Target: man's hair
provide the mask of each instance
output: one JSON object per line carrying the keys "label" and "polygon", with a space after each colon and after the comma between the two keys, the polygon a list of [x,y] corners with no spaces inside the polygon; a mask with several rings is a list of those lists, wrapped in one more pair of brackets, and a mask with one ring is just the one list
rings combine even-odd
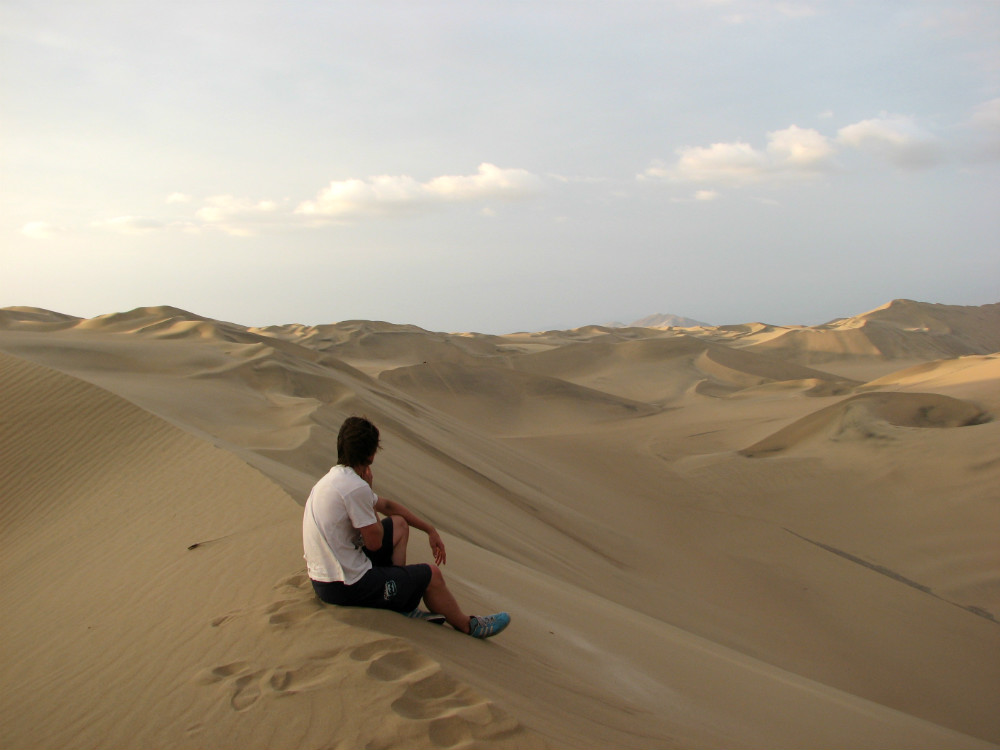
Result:
{"label": "man's hair", "polygon": [[367,419],[362,417],[353,416],[347,418],[341,426],[337,440],[338,464],[352,467],[367,466],[380,445],[378,428]]}

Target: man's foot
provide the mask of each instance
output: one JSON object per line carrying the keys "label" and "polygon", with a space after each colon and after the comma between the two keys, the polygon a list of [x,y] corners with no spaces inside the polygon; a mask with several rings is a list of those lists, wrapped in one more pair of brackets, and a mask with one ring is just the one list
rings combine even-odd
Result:
{"label": "man's foot", "polygon": [[484,639],[498,634],[506,628],[510,622],[510,615],[504,611],[493,615],[485,616],[474,616],[470,617],[470,628],[469,635],[477,638]]}
{"label": "man's foot", "polygon": [[404,614],[409,618],[422,620],[428,622],[439,625],[443,625],[446,621],[445,616],[440,614],[428,612],[419,608]]}

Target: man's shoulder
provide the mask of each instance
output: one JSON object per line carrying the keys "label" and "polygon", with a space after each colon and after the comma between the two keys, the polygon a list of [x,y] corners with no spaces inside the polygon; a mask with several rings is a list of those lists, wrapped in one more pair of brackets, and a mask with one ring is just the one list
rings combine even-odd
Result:
{"label": "man's shoulder", "polygon": [[350,490],[351,482],[343,470],[347,467],[333,466],[330,470],[317,481],[313,487],[310,495],[318,495],[341,494]]}
{"label": "man's shoulder", "polygon": [[339,465],[332,466],[327,475],[331,480],[343,485],[352,487],[358,485],[367,486],[367,484],[351,467]]}
{"label": "man's shoulder", "polygon": [[335,464],[317,484],[316,488],[322,492],[331,492],[343,496],[370,489],[367,483],[356,474],[350,467]]}
{"label": "man's shoulder", "polygon": [[322,482],[340,482],[354,478],[358,478],[356,473],[348,467],[338,464],[331,467],[327,472],[320,480]]}

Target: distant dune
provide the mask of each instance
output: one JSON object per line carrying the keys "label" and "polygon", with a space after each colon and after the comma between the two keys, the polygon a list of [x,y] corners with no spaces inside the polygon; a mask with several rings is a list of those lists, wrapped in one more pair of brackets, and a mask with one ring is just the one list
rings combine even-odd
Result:
{"label": "distant dune", "polygon": [[859,316],[836,320],[821,326],[791,329],[756,346],[764,351],[781,352],[783,356],[809,362],[823,362],[846,356],[862,356],[893,359],[941,359],[973,354],[987,354],[1000,350],[1000,303],[978,307],[967,307],[925,304],[906,300],[896,300],[884,306]]}
{"label": "distant dune", "polygon": [[[0,745],[15,750],[39,747],[411,747],[420,748],[735,747],[980,748],[1000,746],[1000,503],[1000,304],[962,307],[897,300],[875,310],[819,326],[725,325],[658,316],[629,325],[496,335],[432,332],[410,325],[360,320],[252,328],[163,305],[83,319],[31,307],[0,309],[0,477],[4,637]],[[336,457],[336,429],[349,414],[366,414],[381,426],[383,448],[374,467],[377,492],[399,499],[438,525],[449,548],[446,577],[470,611],[511,611],[513,626],[487,643],[388,613],[323,606],[311,595],[300,547],[301,503]],[[430,559],[422,533],[412,533],[411,560]]]}
{"label": "distant dune", "polygon": [[609,324],[612,327],[645,327],[649,328],[664,327],[710,327],[710,324],[690,318],[671,314],[660,313],[650,315],[639,319],[627,324],[616,322]]}
{"label": "distant dune", "polygon": [[980,424],[992,420],[992,416],[972,403],[933,393],[880,392],[859,394],[822,409],[781,429],[773,435],[742,451],[743,455],[756,456],[771,454],[790,449],[817,435],[823,435],[825,441],[859,440],[893,440],[899,434],[893,427],[916,428],[937,428],[962,427]]}

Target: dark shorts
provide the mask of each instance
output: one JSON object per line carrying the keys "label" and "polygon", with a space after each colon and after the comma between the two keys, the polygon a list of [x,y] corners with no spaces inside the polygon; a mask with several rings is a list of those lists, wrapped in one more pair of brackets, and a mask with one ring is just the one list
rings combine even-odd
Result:
{"label": "dark shorts", "polygon": [[392,520],[386,517],[383,521],[384,541],[381,549],[377,551],[364,550],[366,555],[372,560],[373,568],[364,574],[358,582],[348,585],[341,582],[328,582],[312,581],[313,588],[320,599],[330,604],[387,609],[405,613],[416,609],[431,580],[431,567],[425,564],[395,566],[391,565],[392,543]]}

